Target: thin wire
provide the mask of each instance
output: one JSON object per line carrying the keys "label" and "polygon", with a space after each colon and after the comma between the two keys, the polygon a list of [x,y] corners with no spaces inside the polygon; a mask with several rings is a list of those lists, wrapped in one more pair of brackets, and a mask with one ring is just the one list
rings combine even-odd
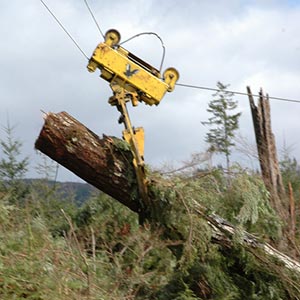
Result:
{"label": "thin wire", "polygon": [[[256,94],[252,94],[253,97],[261,97],[275,100],[288,102],[299,103],[300,103],[300,100],[285,98],[277,97],[267,96]],[[180,86],[190,88],[206,90],[212,91],[216,91],[217,92],[221,90],[219,89],[213,88],[201,86],[192,85],[179,83],[176,83],[177,86]],[[239,95],[248,96],[249,94],[244,92],[240,92],[236,91],[226,90],[227,92]]]}
{"label": "thin wire", "polygon": [[43,0],[40,0],[40,1],[48,11],[55,20],[59,25],[72,41],[79,50],[88,61],[89,59],[89,58],[81,48],[79,45],[71,35],[66,29],[63,25],[50,9],[45,3]]}
{"label": "thin wire", "polygon": [[[40,1],[59,25],[72,41],[78,49],[83,55],[88,61],[90,59],[81,48],[74,38],[71,35],[55,15],[45,3],[43,0]],[[161,72],[163,64],[165,57],[165,47],[162,39],[157,33],[151,32],[144,32],[135,35],[131,37],[119,44],[119,46],[133,39],[142,35],[155,35],[160,41],[163,49],[163,53],[161,62],[159,70]],[[296,103],[300,104],[300,100],[278,97],[269,96],[265,96],[261,94],[257,95],[258,94],[252,94],[253,97],[261,97],[270,99],[275,100]],[[221,90],[215,88],[200,86],[193,85],[180,83],[176,83],[175,85],[189,88],[206,90],[219,92]],[[84,0],[85,3],[98,29],[103,38],[105,37],[93,13],[88,4],[87,0]],[[250,95],[248,93],[229,90],[226,90],[227,92],[239,95],[248,96]]]}
{"label": "thin wire", "polygon": [[137,34],[131,37],[119,44],[120,45],[121,45],[133,39],[142,35],[153,35],[157,37],[160,41],[162,46],[163,52],[161,62],[159,69],[160,74],[163,66],[163,65],[165,57],[165,54],[166,50],[162,39],[157,33],[153,32],[143,32],[138,34]]}
{"label": "thin wire", "polygon": [[98,29],[98,30],[103,38],[104,40],[105,38],[105,36],[102,31],[99,25],[99,24],[96,19],[87,1],[88,0],[84,0],[85,3],[87,8],[88,8],[89,11],[91,16],[94,21],[94,22],[96,25]]}

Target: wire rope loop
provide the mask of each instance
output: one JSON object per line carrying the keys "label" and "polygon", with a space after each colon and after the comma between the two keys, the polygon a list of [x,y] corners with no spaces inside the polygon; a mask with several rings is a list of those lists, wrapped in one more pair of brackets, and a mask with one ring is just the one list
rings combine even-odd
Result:
{"label": "wire rope loop", "polygon": [[160,74],[161,73],[165,57],[165,54],[166,50],[162,39],[157,33],[153,32],[144,32],[137,34],[131,37],[119,44],[120,46],[130,41],[131,40],[143,35],[153,35],[157,37],[160,40],[162,48],[162,57],[159,69]]}

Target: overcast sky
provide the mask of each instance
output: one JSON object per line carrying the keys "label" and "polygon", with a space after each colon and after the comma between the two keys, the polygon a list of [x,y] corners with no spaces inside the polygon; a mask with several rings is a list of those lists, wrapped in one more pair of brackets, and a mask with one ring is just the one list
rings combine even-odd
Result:
{"label": "overcast sky", "polygon": [[[230,85],[230,89],[245,92],[247,84],[251,86],[253,93],[257,93],[261,87],[271,96],[300,99],[300,0],[287,1],[263,0],[253,1],[167,0],[163,1],[153,0],[88,0],[103,31],[114,28],[120,32],[123,40],[143,31],[153,31],[160,35],[166,47],[166,57],[162,68],[175,67],[180,73],[180,83],[212,87],[216,87],[217,80]],[[106,102],[111,95],[108,83],[98,77],[99,72],[89,74],[86,68],[87,61],[49,14],[39,0],[1,0],[0,5],[0,125],[5,126],[8,119],[15,127],[15,137],[23,141],[23,153],[31,159],[29,177],[37,176],[34,169],[39,157],[32,148],[43,124],[41,110],[55,112],[66,111],[99,135],[121,136],[122,126],[117,123],[119,113]],[[159,106],[152,107],[141,104],[130,110],[132,121],[135,126],[143,126],[145,130],[145,160],[151,165],[158,166],[164,163],[178,163],[189,158],[192,153],[205,151],[204,137],[207,129],[200,123],[210,117],[206,111],[212,92],[185,88],[177,86],[174,92],[168,93]],[[72,35],[86,54],[90,57],[96,45],[103,40],[82,0],[44,0]],[[284,143],[292,150],[292,154],[300,161],[300,104],[275,101],[271,101],[272,123],[278,149],[282,150]],[[162,52],[159,40],[152,36],[142,36],[123,46],[155,66],[159,67]],[[240,126],[240,134],[247,139],[250,145],[255,141],[247,97],[236,96],[242,116]],[[78,180],[76,176],[60,168],[57,180]],[[5,139],[4,130],[0,130],[0,138]],[[245,164],[250,163],[243,158]]]}

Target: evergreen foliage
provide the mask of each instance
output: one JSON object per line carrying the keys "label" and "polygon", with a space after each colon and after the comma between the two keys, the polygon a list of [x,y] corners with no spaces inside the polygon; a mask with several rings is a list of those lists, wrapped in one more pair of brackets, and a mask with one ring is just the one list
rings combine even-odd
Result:
{"label": "evergreen foliage", "polygon": [[225,85],[220,82],[217,82],[218,91],[213,95],[213,99],[209,103],[207,111],[213,115],[206,122],[202,122],[202,124],[207,125],[211,127],[206,135],[206,141],[209,145],[209,151],[212,152],[221,153],[225,154],[226,159],[227,169],[229,169],[230,162],[229,159],[231,152],[231,148],[235,145],[233,141],[234,135],[239,126],[238,120],[242,113],[229,114],[229,113],[237,108],[237,102],[232,99],[234,94],[232,92],[228,92],[227,89],[229,85]]}
{"label": "evergreen foliage", "polygon": [[285,153],[282,160],[280,162],[280,167],[284,185],[285,186],[287,187],[289,183],[292,185],[294,191],[299,195],[300,183],[300,168],[296,159],[295,158],[291,158],[288,153]]}
{"label": "evergreen foliage", "polygon": [[[300,168],[298,163],[296,159],[290,157],[288,152],[285,150],[282,161],[280,162],[280,166],[282,177],[283,183],[287,191],[287,194],[294,199],[295,203],[295,212],[296,217],[295,224],[295,237],[297,246],[300,242],[300,233],[299,229],[300,223],[300,219],[298,218],[299,214],[300,196]],[[290,201],[290,199],[286,199],[286,203]]]}
{"label": "evergreen foliage", "polygon": [[[300,300],[300,277],[298,273],[293,273],[276,261],[257,249],[248,249],[238,232],[229,244],[218,241],[206,219],[194,211],[194,204],[205,207],[207,216],[218,215],[236,226],[241,232],[245,229],[262,241],[280,239],[281,225],[279,218],[268,202],[269,195],[260,177],[252,172],[236,168],[228,185],[227,176],[220,170],[214,170],[205,174],[175,175],[167,179],[158,174],[149,171],[152,180],[157,185],[151,187],[152,198],[157,204],[156,209],[150,209],[148,213],[151,221],[140,226],[137,215],[119,203],[102,193],[95,193],[81,206],[73,205],[72,195],[68,198],[45,180],[40,181],[24,195],[14,194],[15,202],[6,201],[7,197],[11,197],[12,190],[0,190],[0,299],[63,300],[67,299],[110,300],[157,300],[193,300],[197,299],[226,300],[254,299],[259,300]],[[1,179],[2,187],[6,183]]]}
{"label": "evergreen foliage", "polygon": [[[15,202],[17,198],[21,198],[25,196],[27,190],[22,180],[27,171],[28,163],[28,157],[22,159],[20,158],[21,154],[22,142],[14,138],[13,134],[14,132],[14,127],[10,126],[9,121],[6,127],[2,128],[6,137],[5,139],[0,138],[0,154],[2,151],[2,157],[0,160],[0,189],[6,191],[7,197],[11,202]],[[8,191],[10,196],[8,198]]]}
{"label": "evergreen foliage", "polygon": [[[49,194],[29,194],[26,199],[27,206],[19,207],[0,202],[0,299],[103,299],[107,300],[126,299],[299,299],[299,278],[291,274],[278,264],[258,252],[254,255],[242,248],[237,235],[235,243],[227,248],[214,242],[212,233],[205,220],[192,212],[193,200],[208,208],[213,213],[217,213],[233,222],[242,228],[246,228],[262,239],[271,237],[275,239],[278,229],[277,216],[270,207],[267,200],[268,195],[260,179],[253,174],[239,173],[235,176],[230,187],[225,184],[226,180],[220,171],[200,178],[173,177],[171,186],[161,177],[162,186],[156,196],[171,204],[172,209],[161,216],[154,211],[156,218],[170,228],[176,226],[179,231],[177,235],[171,237],[164,227],[151,224],[139,225],[137,215],[104,194],[94,195],[83,206],[70,211],[63,200],[58,207],[51,207],[42,203],[49,200]],[[59,225],[62,229],[58,235],[55,226]]]}

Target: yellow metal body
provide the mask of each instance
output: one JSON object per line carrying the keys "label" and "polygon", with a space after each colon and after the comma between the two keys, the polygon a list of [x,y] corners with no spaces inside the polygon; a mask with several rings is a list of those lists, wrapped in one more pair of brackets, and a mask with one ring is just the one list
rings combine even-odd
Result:
{"label": "yellow metal body", "polygon": [[125,49],[115,44],[118,40],[119,37],[117,31],[111,30],[106,35],[105,42],[99,44],[91,57],[87,68],[90,72],[94,72],[97,68],[100,69],[102,78],[110,82],[114,82],[125,89],[130,92],[138,92],[139,96],[139,101],[142,101],[150,105],[158,105],[167,91],[172,91],[179,76],[178,72],[174,68],[170,68],[165,71],[162,79],[160,72]]}
{"label": "yellow metal body", "polygon": [[162,77],[159,71],[153,67],[132,54],[118,44],[120,40],[120,35],[118,31],[114,30],[109,30],[105,36],[105,42],[99,44],[90,59],[87,67],[90,72],[94,72],[98,68],[101,72],[101,77],[109,82],[113,92],[113,96],[109,100],[110,104],[117,107],[121,114],[120,120],[125,126],[123,133],[123,138],[130,144],[132,153],[134,158],[133,163],[136,172],[140,195],[143,199],[144,203],[148,203],[147,182],[144,167],[144,131],[142,127],[134,129],[131,123],[127,109],[126,103],[130,101],[135,106],[142,101],[149,105],[158,105],[167,91],[172,92],[179,77],[177,70],[173,68],[166,69]]}
{"label": "yellow metal body", "polygon": [[121,114],[120,121],[125,124],[125,129],[123,132],[123,139],[129,143],[133,156],[133,163],[135,170],[140,194],[144,202],[144,203],[148,203],[147,181],[144,166],[144,130],[142,127],[134,129],[131,123],[127,109],[126,104],[127,102],[132,101],[132,95],[125,90],[121,87],[115,84],[110,86],[115,94],[108,100],[110,104],[117,107]]}
{"label": "yellow metal body", "polygon": [[[134,136],[137,146],[138,153],[142,160],[144,160],[144,131],[143,127],[137,127],[139,128],[134,128],[133,132]],[[125,140],[130,144],[132,144],[131,138],[132,139],[130,132],[127,130],[125,130],[122,132],[123,136],[124,140]]]}

